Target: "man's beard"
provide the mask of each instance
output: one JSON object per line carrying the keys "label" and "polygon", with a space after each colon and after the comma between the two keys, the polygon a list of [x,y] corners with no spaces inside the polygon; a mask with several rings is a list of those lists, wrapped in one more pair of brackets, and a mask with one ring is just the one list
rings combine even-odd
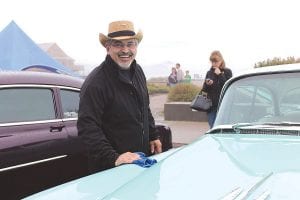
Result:
{"label": "man's beard", "polygon": [[[119,63],[117,64],[121,67],[120,68],[125,70],[129,69],[132,63],[132,61],[129,63]],[[129,53],[119,53],[118,57],[119,56],[123,56],[127,55],[131,57],[133,57],[133,53],[131,52],[127,52]]]}
{"label": "man's beard", "polygon": [[116,63],[118,64],[120,68],[125,70],[129,69],[132,63],[132,60],[129,64],[121,63]]}

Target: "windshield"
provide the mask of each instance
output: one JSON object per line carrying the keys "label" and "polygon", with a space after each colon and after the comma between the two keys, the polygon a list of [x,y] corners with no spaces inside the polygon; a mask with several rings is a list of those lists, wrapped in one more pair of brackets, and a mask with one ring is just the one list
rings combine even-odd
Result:
{"label": "windshield", "polygon": [[226,91],[222,99],[214,126],[221,125],[241,123],[260,123],[271,122],[275,123],[288,122],[300,122],[300,73],[286,73],[262,75],[258,75],[244,78],[232,83]]}

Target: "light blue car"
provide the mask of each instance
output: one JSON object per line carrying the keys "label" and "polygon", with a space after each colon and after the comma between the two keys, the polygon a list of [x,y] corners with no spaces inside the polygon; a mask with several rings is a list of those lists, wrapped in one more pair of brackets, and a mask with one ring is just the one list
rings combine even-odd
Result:
{"label": "light blue car", "polygon": [[195,199],[206,200],[235,200],[239,199],[278,200],[300,199],[300,65],[293,64],[256,69],[234,77],[227,81],[222,91],[217,117],[214,127],[197,140],[186,146],[170,150],[154,157],[159,162],[148,168],[144,168],[131,164],[118,167],[88,176],[33,195],[25,199],[30,200],[53,199],[116,200],[150,200],[154,199],[169,200]]}

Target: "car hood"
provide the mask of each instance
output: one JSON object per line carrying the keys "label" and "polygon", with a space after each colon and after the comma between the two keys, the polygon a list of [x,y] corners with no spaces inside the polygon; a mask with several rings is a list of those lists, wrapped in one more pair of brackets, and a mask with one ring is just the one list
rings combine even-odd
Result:
{"label": "car hood", "polygon": [[75,199],[110,199],[119,200],[124,199],[128,200],[139,199],[252,199],[256,199],[265,197],[269,199],[299,199],[300,184],[300,136],[263,135],[219,134],[206,134],[186,147],[164,153],[158,158],[159,162],[147,170],[134,165],[126,165],[109,170],[86,177],[74,181],[37,194],[27,199],[60,199],[64,198]]}

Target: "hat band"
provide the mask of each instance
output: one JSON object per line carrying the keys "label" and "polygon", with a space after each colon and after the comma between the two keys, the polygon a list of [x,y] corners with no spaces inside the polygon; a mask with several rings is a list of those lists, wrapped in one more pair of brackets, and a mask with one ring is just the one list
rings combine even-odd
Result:
{"label": "hat band", "polygon": [[108,37],[112,38],[116,37],[125,36],[134,36],[135,34],[135,32],[127,30],[123,31],[121,31],[113,32],[108,34]]}

